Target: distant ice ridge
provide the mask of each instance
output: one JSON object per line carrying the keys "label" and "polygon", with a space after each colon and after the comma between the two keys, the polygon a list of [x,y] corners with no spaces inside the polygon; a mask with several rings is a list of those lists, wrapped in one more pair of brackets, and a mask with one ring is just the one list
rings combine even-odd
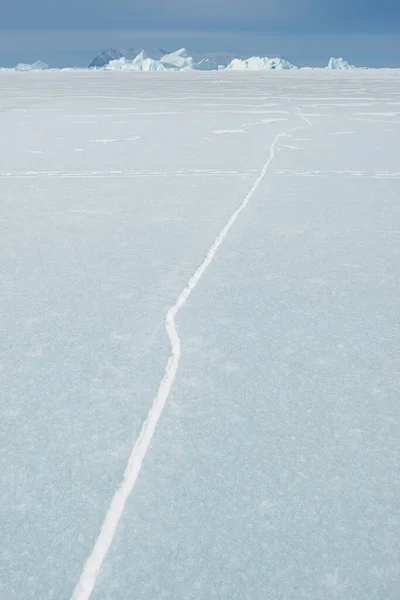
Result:
{"label": "distant ice ridge", "polygon": [[119,70],[130,71],[160,71],[171,70],[175,71],[192,70],[217,70],[221,68],[216,62],[209,58],[201,58],[198,62],[191,56],[189,56],[186,50],[183,48],[175,52],[164,55],[158,60],[153,58],[148,57],[145,51],[141,51],[137,56],[130,60],[125,57],[121,57],[111,61],[102,68],[105,70],[111,70],[115,71]]}
{"label": "distant ice ridge", "polygon": [[[183,48],[172,53],[163,49],[151,49],[127,50],[111,48],[104,51],[99,55],[93,59],[88,68],[100,68],[104,67],[111,62],[123,58],[127,59],[128,62],[134,59],[143,52],[146,57],[165,63],[167,68],[173,68],[176,70],[190,67],[190,63],[200,70],[212,70],[217,69],[220,64],[223,67],[227,66],[234,58],[240,58],[238,54],[220,52],[203,54],[187,51]],[[192,63],[187,59],[192,59]]]}
{"label": "distant ice ridge", "polygon": [[182,48],[174,52],[167,54],[161,57],[160,61],[166,68],[171,69],[175,69],[180,70],[193,68],[194,61],[193,57],[189,56],[185,48]]}
{"label": "distant ice ridge", "polygon": [[98,68],[104,67],[112,61],[115,61],[124,58],[129,62],[139,55],[143,52],[146,56],[146,57],[158,60],[168,52],[162,49],[153,49],[145,51],[141,49],[131,49],[127,50],[121,49],[109,48],[94,58],[89,65],[89,68],[97,67]]}
{"label": "distant ice ridge", "polygon": [[[145,51],[141,51],[137,56],[130,60],[124,57],[112,60],[102,68],[106,70],[156,71],[171,70],[177,71],[190,70],[214,71],[223,69],[240,70],[267,70],[298,69],[295,65],[281,58],[253,57],[246,59],[235,58],[226,65],[220,64],[210,56],[199,55],[195,57],[189,55],[186,49],[182,48],[172,53],[169,53],[157,59],[148,57]],[[218,60],[218,54],[214,57]]]}
{"label": "distant ice ridge", "polygon": [[270,70],[272,69],[279,70],[295,69],[299,68],[288,61],[280,58],[257,57],[255,56],[245,59],[234,59],[227,67],[227,69],[236,70]]}
{"label": "distant ice ridge", "polygon": [[198,70],[218,70],[219,68],[223,68],[223,65],[219,65],[216,61],[209,57],[205,56],[201,56],[194,57],[189,55],[186,49],[182,48],[174,52],[161,57],[160,62],[164,65],[166,69],[183,70],[191,69]]}
{"label": "distant ice ridge", "polygon": [[[173,71],[193,70],[212,71],[225,69],[234,70],[247,70],[251,71],[266,70],[282,70],[299,69],[299,67],[282,58],[276,57],[272,58],[256,56],[244,58],[234,54],[226,53],[214,53],[202,54],[194,52],[188,52],[184,47],[174,52],[166,52],[162,49],[143,51],[109,49],[103,52],[92,61],[89,67],[103,68],[109,70],[156,71],[174,70]],[[357,68],[342,58],[331,57],[326,68],[330,70],[348,70]]]}
{"label": "distant ice ridge", "polygon": [[[247,58],[241,58],[236,55],[227,53],[213,53],[207,54],[189,53],[184,47],[174,52],[166,52],[162,49],[146,51],[122,51],[114,49],[107,50],[93,60],[89,68],[111,71],[184,71],[188,70],[207,71],[215,71],[227,69],[236,71],[287,70],[299,69],[299,67],[282,58],[272,58],[255,56]],[[39,60],[31,64],[21,63],[12,68],[0,68],[1,71],[37,71],[50,70],[65,71],[82,70],[74,68],[52,69],[45,63]],[[342,58],[331,57],[326,68],[306,67],[300,69],[325,70],[355,70],[363,69],[367,67],[355,67]]]}
{"label": "distant ice ridge", "polygon": [[19,63],[15,68],[15,70],[20,71],[21,71],[44,70],[49,68],[49,65],[39,60],[31,64]]}
{"label": "distant ice ridge", "polygon": [[147,57],[143,50],[141,53],[136,56],[133,60],[129,60],[125,57],[113,60],[103,67],[101,67],[105,70],[120,71],[164,71],[165,68],[161,62],[157,60]]}
{"label": "distant ice ridge", "polygon": [[355,69],[356,67],[352,65],[350,65],[347,61],[342,58],[337,58],[331,57],[326,68],[332,70],[342,70]]}

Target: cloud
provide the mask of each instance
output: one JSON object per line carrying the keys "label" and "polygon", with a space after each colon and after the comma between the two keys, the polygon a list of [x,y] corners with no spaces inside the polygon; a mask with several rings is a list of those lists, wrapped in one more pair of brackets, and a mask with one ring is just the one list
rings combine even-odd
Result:
{"label": "cloud", "polygon": [[118,0],[110,1],[108,6],[104,7],[104,0],[70,0],[62,3],[52,0],[15,0],[8,3],[2,11],[2,27],[33,28],[47,26],[61,28],[133,28],[191,28],[202,31],[206,27],[216,28],[241,27],[245,24],[252,28],[258,23],[262,22],[264,26],[273,26],[279,24],[291,23],[313,4],[313,0],[247,0],[204,0],[197,2],[190,0],[156,0],[144,2],[137,0]]}
{"label": "cloud", "polygon": [[252,31],[262,33],[317,33],[331,32],[340,33],[352,31],[357,32],[397,31],[400,21],[400,3],[389,0],[329,0],[204,0],[200,1],[186,0],[156,0],[152,2],[140,0],[111,0],[106,6],[104,0],[11,0],[2,8],[1,29],[120,29],[216,31]]}

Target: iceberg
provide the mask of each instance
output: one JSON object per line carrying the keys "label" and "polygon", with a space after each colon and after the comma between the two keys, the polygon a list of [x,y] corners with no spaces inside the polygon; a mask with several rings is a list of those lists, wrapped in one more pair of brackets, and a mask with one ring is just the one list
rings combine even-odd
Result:
{"label": "iceberg", "polygon": [[[112,61],[124,58],[130,61],[139,55],[144,50],[140,49],[121,49],[109,48],[94,58],[88,66],[90,68],[101,68],[107,66]],[[162,49],[145,50],[146,57],[158,60],[168,52]]]}
{"label": "iceberg", "polygon": [[15,68],[15,70],[20,71],[44,70],[48,69],[49,65],[39,60],[31,64],[21,63],[18,64]]}
{"label": "iceberg", "polygon": [[194,59],[190,56],[188,54],[185,48],[182,48],[174,52],[167,54],[160,58],[160,62],[164,65],[169,69],[174,69],[178,70],[191,69],[194,63]]}
{"label": "iceberg", "polygon": [[162,71],[169,70],[176,71],[191,70],[210,71],[217,70],[224,67],[220,65],[215,61],[207,57],[200,57],[196,60],[183,48],[175,52],[164,55],[159,59],[150,58],[144,50],[140,51],[134,58],[130,59],[123,57],[109,61],[104,67],[97,67],[105,70],[122,71]]}
{"label": "iceberg", "polygon": [[280,58],[252,57],[246,59],[232,58],[228,64],[226,59],[231,57],[229,55],[215,54],[206,55],[196,54],[192,57],[184,47],[174,52],[163,55],[158,59],[150,58],[144,50],[132,59],[121,57],[116,60],[112,60],[102,68],[109,70],[146,70],[159,71],[166,70],[181,71],[186,70],[215,71],[224,69],[239,70],[297,69],[298,67],[284,59]]}
{"label": "iceberg", "polygon": [[[186,60],[189,56],[193,58],[194,63],[204,65],[198,70],[213,70],[210,68],[205,68],[206,64],[216,63],[217,67],[225,67],[235,58],[243,58],[235,53],[218,52],[202,54],[195,52],[189,52],[182,48],[176,52],[171,52],[164,49],[144,49],[146,57],[160,61],[166,57],[166,64],[171,65],[171,60],[174,68],[178,68],[177,62],[182,63],[179,68],[187,66]],[[124,58],[131,61],[143,51],[141,49],[135,50],[131,49],[127,50],[123,49],[109,48],[94,58],[88,66],[90,68],[100,68],[104,67],[112,61]],[[208,63],[203,63],[203,61],[211,61]]]}
{"label": "iceberg", "polygon": [[[234,70],[247,70],[251,71],[266,70],[282,70],[298,69],[300,68],[282,57],[272,57],[252,56],[244,58],[232,53],[217,52],[213,53],[205,53],[189,52],[184,47],[172,52],[167,52],[161,49],[155,50],[146,50],[130,51],[111,49],[105,51],[94,59],[89,67],[110,70],[139,71],[183,71],[187,70],[206,71],[216,71],[225,69]],[[345,59],[332,57],[325,68],[331,70],[345,70],[360,68],[349,64]],[[317,67],[301,67],[305,69],[313,69]]]}
{"label": "iceberg", "polygon": [[[161,71],[165,70],[182,71],[186,70],[215,71],[224,69],[237,70],[272,70],[295,69],[299,68],[283,58],[251,57],[246,59],[234,58],[226,65],[222,64],[213,58],[213,55],[200,55],[190,56],[185,47],[173,52],[162,56],[159,60],[149,57],[143,49],[137,56],[130,60],[124,57],[111,61],[102,68],[109,70],[152,71]],[[217,54],[214,58],[218,58]]]}
{"label": "iceberg", "polygon": [[283,58],[272,58],[255,56],[245,59],[233,59],[229,65],[225,68],[232,70],[280,70],[295,69],[299,68]]}
{"label": "iceberg", "polygon": [[332,70],[340,70],[355,69],[356,67],[352,65],[350,65],[347,61],[342,58],[337,58],[331,57],[326,68]]}
{"label": "iceberg", "polygon": [[133,60],[129,60],[124,57],[122,57],[117,60],[113,60],[103,67],[104,70],[119,71],[164,71],[165,67],[157,60],[147,57],[144,51],[141,51]]}

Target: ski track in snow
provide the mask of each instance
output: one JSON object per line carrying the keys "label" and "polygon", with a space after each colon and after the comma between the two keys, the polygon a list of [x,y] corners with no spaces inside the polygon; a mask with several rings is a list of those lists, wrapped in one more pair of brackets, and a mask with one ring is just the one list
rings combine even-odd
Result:
{"label": "ski track in snow", "polygon": [[222,129],[220,130],[212,130],[212,133],[217,135],[232,134],[242,133],[246,133],[247,132],[243,129]]}
{"label": "ski track in snow", "polygon": [[271,144],[268,157],[257,178],[241,203],[232,214],[210,247],[203,261],[189,280],[186,286],[179,295],[175,303],[167,312],[165,322],[165,327],[171,346],[171,354],[168,359],[164,375],[138,438],[133,447],[124,474],[123,479],[113,497],[92,552],[86,562],[71,600],[88,600],[93,592],[100,570],[110,548],[117,528],[124,511],[126,502],[132,491],[140,473],[144,461],[176,377],[179,365],[181,353],[181,341],[176,328],[176,317],[210,265],[227,235],[241,213],[247,206],[266,175],[270,165],[274,159],[277,145],[280,139],[286,137],[291,137],[292,133],[299,130],[312,127],[312,123],[293,102],[289,97],[284,97],[306,124],[275,135]]}
{"label": "ski track in snow", "polygon": [[[125,178],[148,177],[152,178],[157,177],[183,177],[234,176],[238,176],[242,177],[252,175],[258,171],[254,170],[248,170],[244,171],[230,170],[198,169],[187,169],[185,170],[164,171],[140,170],[111,170],[79,171],[16,171],[0,172],[0,179],[52,179],[69,178],[73,179],[78,178],[112,178],[121,177]],[[72,148],[76,152],[80,152],[85,150],[80,148]]]}

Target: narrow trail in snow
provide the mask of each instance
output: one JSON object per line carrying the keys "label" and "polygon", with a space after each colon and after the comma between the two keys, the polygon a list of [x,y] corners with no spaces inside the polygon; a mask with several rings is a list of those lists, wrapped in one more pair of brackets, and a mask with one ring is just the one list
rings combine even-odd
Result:
{"label": "narrow trail in snow", "polygon": [[192,292],[213,260],[219,248],[238,217],[246,207],[265,176],[275,156],[278,141],[284,137],[290,137],[295,131],[313,127],[311,123],[289,97],[285,97],[306,124],[275,135],[271,144],[268,158],[264,164],[257,178],[241,203],[228,220],[209,249],[203,261],[192,276],[172,307],[167,312],[165,323],[166,330],[171,346],[172,351],[166,366],[165,373],[146,419],[130,455],[121,484],[113,496],[100,532],[93,549],[85,565],[71,600],[88,600],[92,594],[100,570],[111,545],[120,520],[123,514],[126,502],[133,489],[141,470],[143,462],[151,443],[158,423],[163,412],[177,373],[181,354],[181,342],[176,327],[176,316],[184,305]]}

